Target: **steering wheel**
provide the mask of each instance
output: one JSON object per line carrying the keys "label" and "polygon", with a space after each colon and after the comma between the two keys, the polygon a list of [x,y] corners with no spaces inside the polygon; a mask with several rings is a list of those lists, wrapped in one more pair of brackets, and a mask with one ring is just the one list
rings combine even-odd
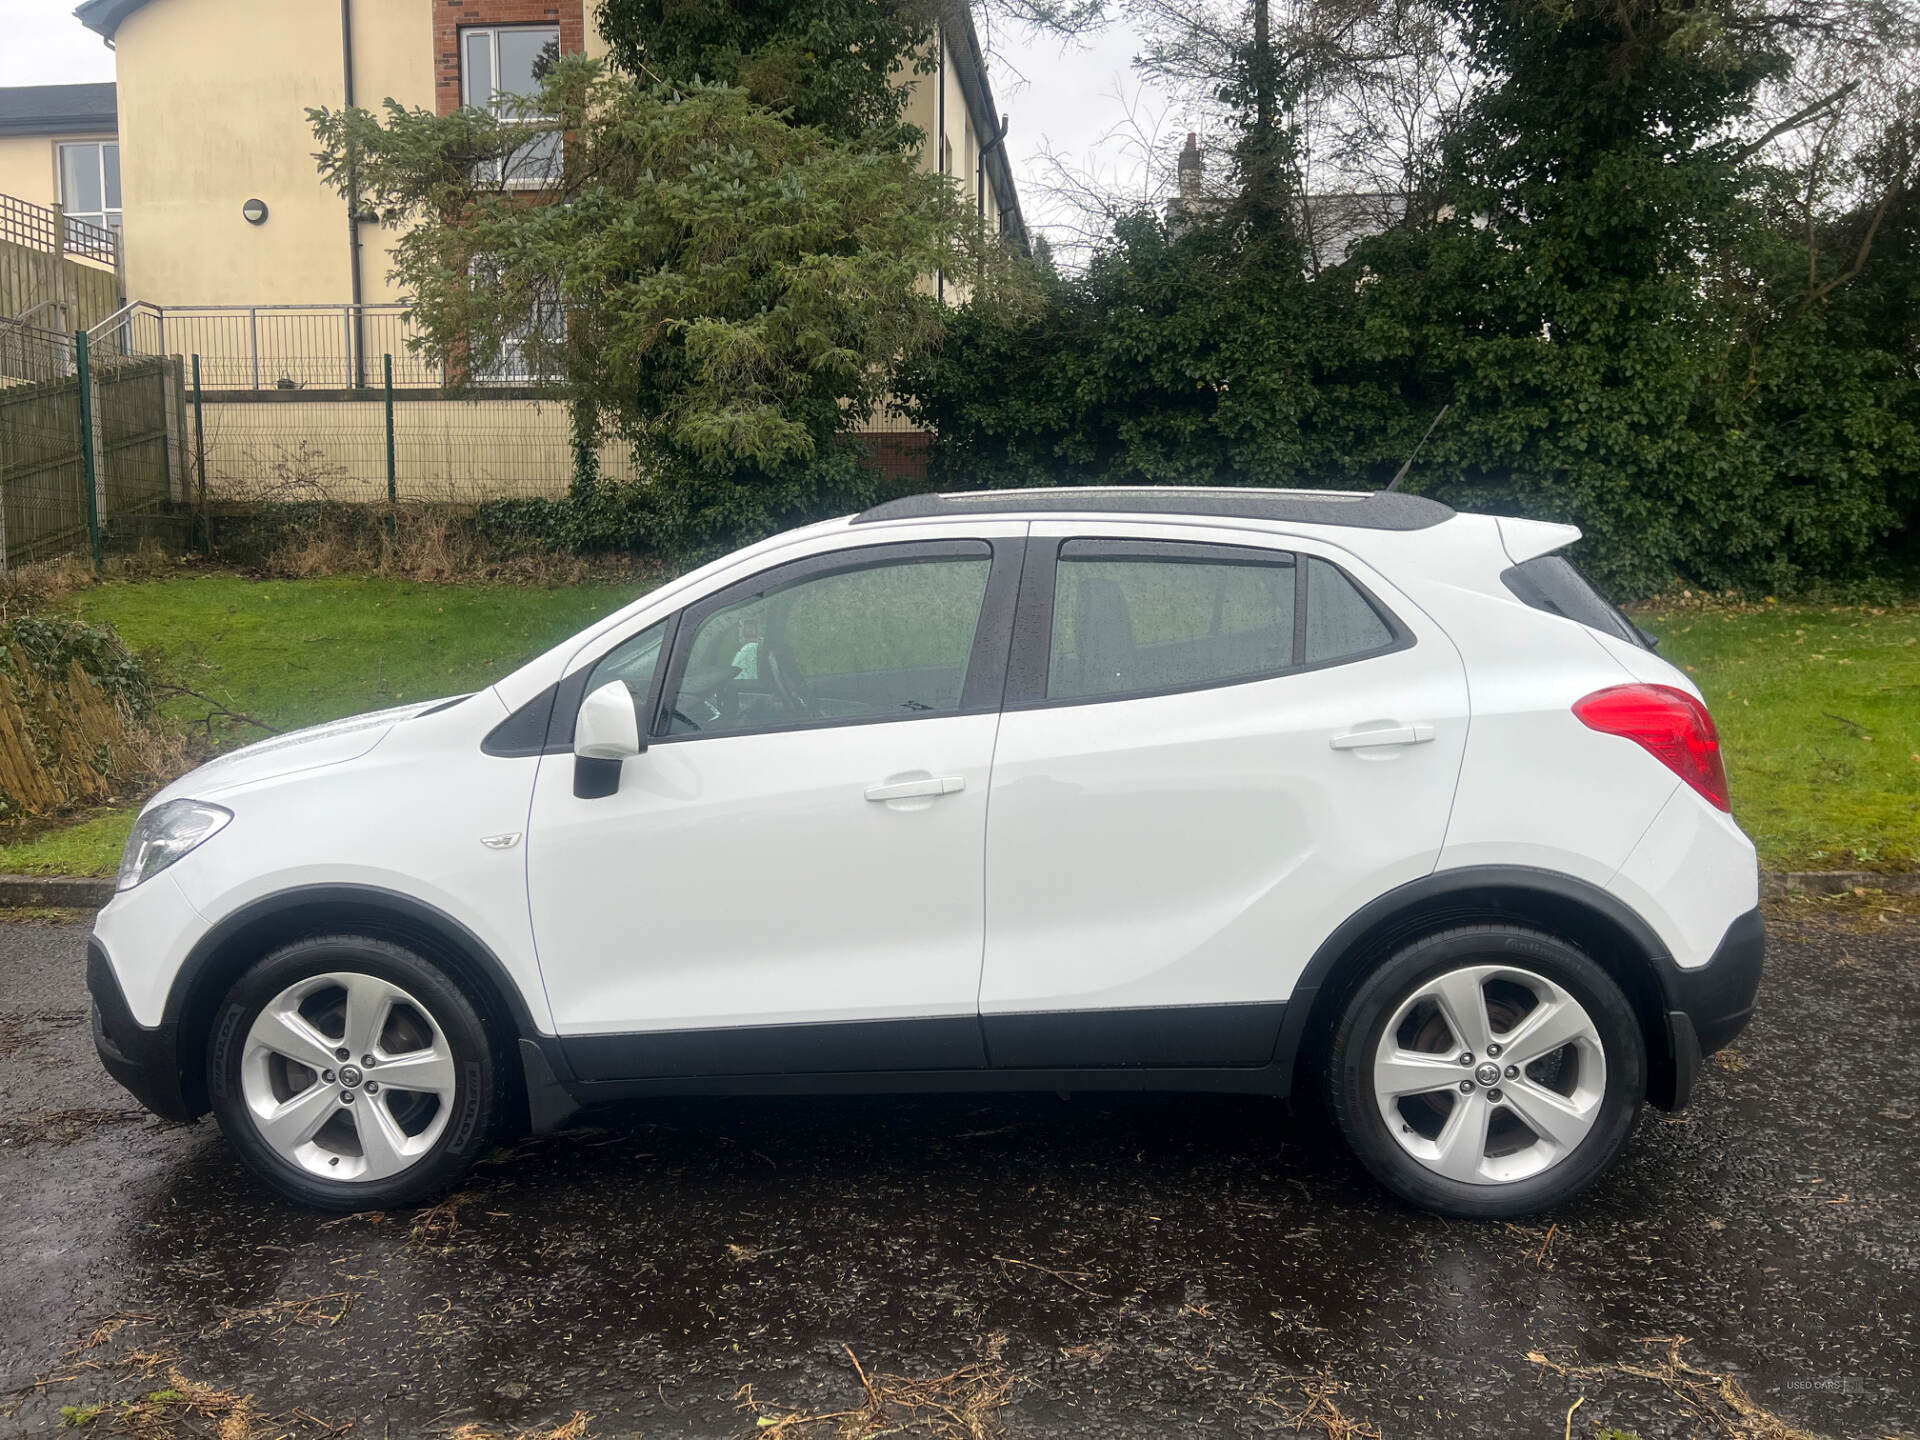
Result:
{"label": "steering wheel", "polygon": [[785,642],[763,641],[759,652],[761,669],[781,701],[782,708],[809,714],[814,706],[806,681]]}

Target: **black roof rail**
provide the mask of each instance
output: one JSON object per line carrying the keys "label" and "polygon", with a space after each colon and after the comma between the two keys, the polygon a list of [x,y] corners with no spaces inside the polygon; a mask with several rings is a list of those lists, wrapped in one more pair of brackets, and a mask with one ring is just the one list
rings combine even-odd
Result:
{"label": "black roof rail", "polygon": [[1081,513],[1222,517],[1399,531],[1422,530],[1442,523],[1455,515],[1453,508],[1429,498],[1403,493],[1166,486],[1162,487],[1066,487],[934,493],[905,497],[878,504],[854,517],[853,524],[974,515]]}

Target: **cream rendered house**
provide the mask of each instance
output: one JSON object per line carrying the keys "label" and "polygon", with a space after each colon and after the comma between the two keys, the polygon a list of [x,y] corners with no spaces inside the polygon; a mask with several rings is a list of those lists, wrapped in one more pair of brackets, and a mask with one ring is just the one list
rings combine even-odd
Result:
{"label": "cream rendered house", "polygon": [[[200,357],[205,381],[208,489],[217,498],[299,497],[469,499],[564,492],[575,469],[565,410],[504,374],[482,402],[443,397],[441,371],[409,351],[400,295],[388,279],[394,233],[349,208],[318,176],[307,110],[353,104],[376,110],[387,100],[444,113],[531,90],[534,59],[544,51],[604,54],[591,0],[84,0],[75,13],[114,49],[125,293],[132,305],[112,337],[127,351]],[[920,163],[949,176],[991,227],[1023,249],[1027,241],[983,58],[965,9],[944,23],[928,75],[905,75],[909,118],[926,136]],[[879,468],[893,475],[924,473],[924,435],[891,414],[873,424],[869,445]],[[392,356],[398,395],[391,443],[379,397],[386,357]],[[928,288],[951,301],[964,298],[964,283],[933,275]],[[626,474],[631,456],[602,446],[603,473]]]}
{"label": "cream rendered house", "polygon": [[[605,53],[587,0],[120,0],[86,0],[75,13],[115,50],[118,89],[119,177],[124,200],[128,297],[160,306],[271,305],[399,301],[387,279],[390,235],[356,217],[317,176],[306,109],[356,104],[376,109],[387,99],[444,113],[531,86],[531,59],[550,43],[564,52]],[[909,117],[928,136],[923,163],[951,175],[994,225],[1024,244],[1024,231],[981,53],[970,19],[963,13],[941,38],[935,73],[915,78]]]}
{"label": "cream rendered house", "polygon": [[116,230],[121,224],[121,193],[117,136],[115,85],[109,83],[0,88],[0,193],[44,208],[62,204],[71,217]]}

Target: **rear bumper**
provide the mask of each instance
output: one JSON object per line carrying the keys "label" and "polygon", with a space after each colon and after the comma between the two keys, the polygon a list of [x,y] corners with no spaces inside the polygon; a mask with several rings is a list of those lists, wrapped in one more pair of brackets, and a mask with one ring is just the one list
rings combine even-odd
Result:
{"label": "rear bumper", "polygon": [[1672,1094],[1654,1097],[1668,1108],[1679,1109],[1686,1104],[1705,1057],[1725,1048],[1745,1027],[1751,1017],[1763,969],[1765,944],[1764,923],[1758,907],[1733,920],[1706,965],[1689,968],[1666,964],[1661,975],[1668,1008],[1667,1020],[1673,1060]]}
{"label": "rear bumper", "polygon": [[87,969],[93,1036],[98,1054],[106,1070],[151,1112],[168,1120],[188,1121],[196,1115],[184,1096],[178,1059],[176,1026],[165,1022],[155,1028],[142,1027],[136,1022],[103,945],[96,937],[89,942]]}

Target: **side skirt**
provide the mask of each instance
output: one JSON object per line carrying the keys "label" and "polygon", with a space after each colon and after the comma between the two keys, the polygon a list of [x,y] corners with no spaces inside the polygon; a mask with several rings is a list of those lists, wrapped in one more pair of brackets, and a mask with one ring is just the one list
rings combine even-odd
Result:
{"label": "side skirt", "polygon": [[1073,1069],[978,1069],[943,1071],[845,1072],[659,1077],[642,1080],[575,1082],[566,1088],[583,1105],[662,1097],[1042,1092],[1049,1091],[1156,1091],[1242,1094],[1286,1098],[1290,1087],[1290,1064],[1253,1067],[1153,1068],[1135,1066]]}
{"label": "side skirt", "polygon": [[566,1036],[558,1042],[574,1080],[590,1083],[760,1076],[914,1073],[953,1075],[981,1070],[1022,1072],[1148,1070],[1181,1073],[1215,1068],[1257,1070],[1273,1064],[1286,1007],[1281,1002],[1082,1010],[718,1027]]}
{"label": "side skirt", "polygon": [[673,1096],[1056,1091],[1178,1091],[1287,1096],[1294,1066],[1291,1046],[1276,1046],[1286,1008],[1281,1003],[883,1020],[552,1037],[521,1041],[536,1128],[564,1123],[568,1105]]}

